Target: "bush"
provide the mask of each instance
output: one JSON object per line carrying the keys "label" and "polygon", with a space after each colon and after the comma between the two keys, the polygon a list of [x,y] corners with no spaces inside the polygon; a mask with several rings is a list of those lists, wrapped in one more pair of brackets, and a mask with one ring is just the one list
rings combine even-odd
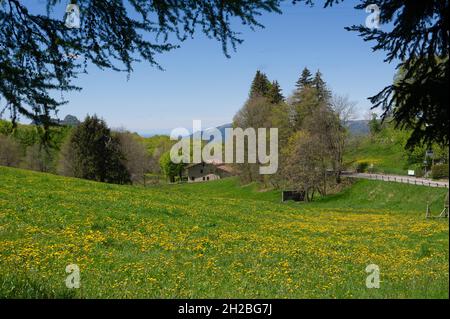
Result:
{"label": "bush", "polygon": [[369,163],[364,161],[360,162],[357,162],[356,165],[356,172],[361,173],[366,172],[369,166]]}
{"label": "bush", "polygon": [[434,179],[440,179],[449,178],[449,168],[448,164],[437,164],[432,167],[431,176]]}
{"label": "bush", "polygon": [[415,177],[423,177],[425,173],[424,171],[423,164],[415,164],[410,167],[411,170],[414,170],[415,174]]}

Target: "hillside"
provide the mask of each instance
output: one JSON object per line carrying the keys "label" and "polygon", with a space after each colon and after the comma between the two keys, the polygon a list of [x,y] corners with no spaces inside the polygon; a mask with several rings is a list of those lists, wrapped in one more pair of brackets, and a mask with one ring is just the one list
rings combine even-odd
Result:
{"label": "hillside", "polygon": [[366,135],[370,133],[369,125],[369,121],[365,120],[350,120],[348,123],[347,127],[348,127],[350,134],[355,135]]}
{"label": "hillside", "polygon": [[[369,181],[358,182],[346,193],[311,204],[281,204],[276,192],[260,192],[252,186],[239,187],[233,179],[213,183],[152,188],[112,185],[0,167],[0,297],[22,297],[141,298],[252,298],[340,298],[448,298],[448,220],[424,220],[421,202],[430,197],[437,204],[443,200],[445,190],[406,185],[392,185]],[[373,262],[381,267],[382,288],[369,290],[365,286],[365,267]],[[65,266],[76,263],[81,270],[81,289],[65,289]],[[414,194],[409,201],[399,201],[402,194]]]}
{"label": "hillside", "polygon": [[[406,144],[411,132],[406,130],[397,130],[392,123],[384,123],[381,128],[381,131],[375,134],[371,134],[364,136],[352,136],[348,141],[344,156],[344,160],[349,166],[354,167],[358,163],[365,163],[368,165],[373,165],[372,171],[379,173],[403,175],[407,175],[408,170],[414,170],[417,176],[422,176],[424,173],[424,165],[425,155],[428,149],[432,149],[435,163],[448,163],[449,152],[447,147],[441,147],[434,143],[431,148],[424,146],[417,146],[412,150],[405,149]],[[428,163],[428,170],[430,170],[432,165],[432,159],[427,157]]]}

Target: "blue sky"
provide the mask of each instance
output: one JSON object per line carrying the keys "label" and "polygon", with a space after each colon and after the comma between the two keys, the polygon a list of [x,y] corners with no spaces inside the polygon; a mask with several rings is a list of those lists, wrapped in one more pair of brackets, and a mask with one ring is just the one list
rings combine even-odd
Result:
{"label": "blue sky", "polygon": [[366,43],[354,33],[344,30],[345,26],[364,23],[368,13],[353,9],[354,1],[347,1],[331,8],[323,9],[319,0],[318,6],[311,8],[302,4],[294,6],[285,3],[283,15],[265,14],[259,19],[267,28],[253,31],[236,26],[239,30],[243,30],[242,36],[245,41],[228,60],[222,52],[220,43],[209,39],[200,34],[182,44],[181,48],[156,57],[166,71],[161,71],[144,63],[138,64],[128,81],[126,74],[100,70],[90,67],[88,75],[82,75],[76,82],[84,90],[66,95],[70,102],[61,108],[59,117],[63,118],[67,114],[72,114],[82,119],[87,114],[96,114],[104,118],[112,128],[121,127],[144,134],[167,132],[176,127],[191,128],[193,119],[201,119],[204,127],[215,126],[231,122],[233,116],[242,106],[247,98],[250,84],[257,69],[266,73],[271,80],[279,80],[285,96],[290,95],[302,69],[306,66],[313,71],[319,69],[333,92],[348,96],[357,103],[359,118],[363,118],[371,106],[366,97],[373,95],[393,80],[396,65],[384,63],[384,52],[372,53],[371,43]]}

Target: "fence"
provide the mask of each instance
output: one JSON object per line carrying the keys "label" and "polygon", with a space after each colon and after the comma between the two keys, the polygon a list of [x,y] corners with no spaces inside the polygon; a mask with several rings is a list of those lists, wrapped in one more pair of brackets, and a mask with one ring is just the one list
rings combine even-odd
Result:
{"label": "fence", "polygon": [[362,178],[374,180],[388,181],[393,182],[398,182],[407,184],[427,186],[430,187],[434,187],[449,188],[449,184],[447,183],[427,180],[404,177],[376,174],[353,174],[348,177]]}

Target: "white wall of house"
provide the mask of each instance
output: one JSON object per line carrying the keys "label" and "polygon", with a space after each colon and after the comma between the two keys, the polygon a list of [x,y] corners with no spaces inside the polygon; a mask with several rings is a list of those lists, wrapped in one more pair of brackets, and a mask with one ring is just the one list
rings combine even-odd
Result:
{"label": "white wall of house", "polygon": [[220,177],[217,173],[217,170],[215,166],[210,164],[198,164],[187,169],[188,182],[200,182],[220,179]]}

